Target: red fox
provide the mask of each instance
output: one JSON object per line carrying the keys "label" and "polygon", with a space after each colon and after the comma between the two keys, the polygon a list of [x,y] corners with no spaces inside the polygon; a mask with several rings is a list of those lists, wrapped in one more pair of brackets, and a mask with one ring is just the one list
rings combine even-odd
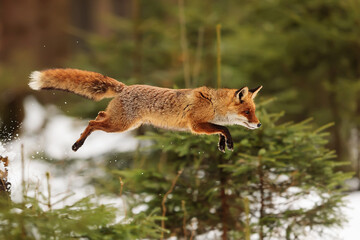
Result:
{"label": "red fox", "polygon": [[240,89],[214,89],[203,87],[192,89],[172,89],[143,85],[132,85],[128,86],[112,78],[93,72],[74,69],[51,69],[42,71],[35,71],[31,73],[29,86],[34,90],[47,89],[68,91],[98,101],[104,98],[114,98],[109,104],[105,111],[100,111],[95,120],[91,120],[79,139],[72,146],[72,151],[77,151],[84,143],[87,137],[95,130],[101,130],[107,132],[121,132],[136,128],[143,124],[149,124],[163,128],[190,131],[196,134],[219,134],[219,140],[218,147],[220,151],[225,152],[225,144],[229,150],[233,151],[233,142],[230,132],[224,125],[241,125],[250,129],[260,128],[261,124],[255,114],[255,105],[253,100],[262,87],[262,86],[249,90],[247,86]]}

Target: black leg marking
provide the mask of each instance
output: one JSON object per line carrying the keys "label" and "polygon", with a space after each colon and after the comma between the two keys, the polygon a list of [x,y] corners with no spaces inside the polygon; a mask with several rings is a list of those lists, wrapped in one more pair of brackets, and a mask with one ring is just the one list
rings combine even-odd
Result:
{"label": "black leg marking", "polygon": [[75,142],[72,147],[72,150],[75,152],[84,144],[85,138],[84,140]]}
{"label": "black leg marking", "polygon": [[226,141],[225,137],[221,134],[219,134],[219,138],[218,147],[219,151],[223,152],[224,154],[225,152],[225,141]]}
{"label": "black leg marking", "polygon": [[220,136],[219,142],[218,145],[219,150],[223,152],[225,151],[225,145],[227,146],[229,150],[233,150],[233,141],[231,135],[229,131],[226,127],[219,125],[207,122],[203,122],[201,123],[196,123],[192,125],[192,131],[196,133],[211,134],[219,134]]}
{"label": "black leg marking", "polygon": [[231,137],[227,139],[226,140],[226,144],[227,148],[231,151],[233,151],[233,141]]}

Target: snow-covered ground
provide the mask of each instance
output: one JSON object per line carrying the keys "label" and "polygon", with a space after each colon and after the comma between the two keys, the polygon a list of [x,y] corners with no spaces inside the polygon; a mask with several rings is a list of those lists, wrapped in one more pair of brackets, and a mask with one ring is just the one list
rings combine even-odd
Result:
{"label": "snow-covered ground", "polygon": [[[135,149],[138,142],[130,132],[114,134],[109,134],[99,131],[95,132],[87,139],[86,143],[76,153],[71,150],[71,146],[75,142],[87,125],[87,121],[81,121],[65,116],[53,106],[42,107],[33,97],[29,97],[24,101],[25,119],[21,126],[21,136],[16,136],[13,141],[5,145],[0,143],[0,155],[9,157],[8,180],[11,184],[11,196],[14,201],[20,201],[22,198],[22,188],[21,184],[22,180],[21,145],[24,145],[25,164],[24,165],[25,172],[24,176],[25,182],[35,184],[41,192],[47,193],[46,181],[46,172],[50,172],[50,185],[52,190],[53,202],[69,194],[74,195],[58,206],[59,208],[64,204],[70,204],[84,197],[96,193],[94,188],[86,184],[88,177],[78,173],[87,168],[87,161],[77,161],[72,168],[65,176],[56,177],[58,169],[54,169],[54,165],[37,159],[44,158],[44,153],[46,153],[46,160],[50,161],[53,159],[86,159],[90,157],[97,157],[100,162],[103,154],[114,150],[121,151],[126,151]],[[112,201],[103,198],[100,201],[108,203]],[[118,200],[113,200],[115,205],[119,204]],[[28,193],[32,194],[33,189],[30,189]],[[98,174],[92,172],[88,174]]]}
{"label": "snow-covered ground", "polygon": [[342,229],[337,230],[339,238],[341,239],[348,240],[356,240],[360,239],[360,191],[351,193],[345,197],[347,204],[343,209],[345,216],[347,216],[347,223],[345,223]]}
{"label": "snow-covered ground", "polygon": [[[6,145],[0,143],[0,155],[9,157],[10,161],[9,170],[9,181],[12,185],[12,200],[21,201],[22,191],[21,183],[22,179],[21,168],[21,144],[24,144],[25,160],[25,182],[34,183],[38,185],[40,191],[47,193],[45,172],[49,172],[51,176],[50,183],[54,202],[68,194],[72,193],[73,195],[57,207],[61,207],[65,204],[70,204],[88,195],[95,193],[95,189],[86,184],[87,180],[86,176],[77,173],[87,166],[86,160],[82,161],[78,161],[66,175],[57,177],[55,172],[54,165],[39,160],[45,151],[49,160],[53,159],[64,159],[77,158],[84,159],[96,156],[100,159],[103,154],[114,150],[121,151],[133,150],[139,142],[132,136],[131,132],[111,134],[98,131],[93,133],[87,140],[85,145],[75,153],[71,150],[71,146],[85,128],[88,122],[78,120],[65,116],[58,111],[56,107],[52,106],[43,107],[32,96],[25,100],[25,119],[22,125],[22,133],[20,137],[16,137],[14,141]],[[356,240],[360,239],[360,192],[353,192],[345,197],[346,202],[346,206],[342,209],[348,221],[341,229],[335,228],[328,231],[329,237],[310,239],[331,239]],[[122,204],[121,199],[103,198],[96,200],[102,203],[111,203],[122,208]],[[221,232],[217,231],[212,231],[207,234],[197,239],[220,239]],[[100,173],[90,173],[93,174],[102,174]]]}

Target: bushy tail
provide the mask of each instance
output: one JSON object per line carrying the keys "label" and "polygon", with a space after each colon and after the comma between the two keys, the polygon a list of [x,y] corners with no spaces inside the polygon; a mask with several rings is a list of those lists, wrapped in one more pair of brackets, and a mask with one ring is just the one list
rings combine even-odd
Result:
{"label": "bushy tail", "polygon": [[48,69],[50,70],[38,71],[31,72],[29,85],[31,89],[38,90],[42,89],[55,90],[60,90],[72,92],[74,93],[96,101],[98,101],[104,98],[109,98],[113,97],[122,90],[126,85],[114,79],[95,72],[86,71],[75,69]]}

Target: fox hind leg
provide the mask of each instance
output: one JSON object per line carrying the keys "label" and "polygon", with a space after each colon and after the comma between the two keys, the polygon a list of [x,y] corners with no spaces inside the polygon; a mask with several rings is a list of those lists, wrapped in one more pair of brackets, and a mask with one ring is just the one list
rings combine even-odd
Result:
{"label": "fox hind leg", "polygon": [[100,111],[98,114],[98,115],[95,120],[99,120],[104,119],[107,115],[105,111]]}
{"label": "fox hind leg", "polygon": [[103,119],[102,121],[96,120],[91,120],[88,125],[84,131],[81,135],[79,139],[73,144],[72,149],[73,151],[77,151],[84,143],[86,139],[93,131],[97,130],[101,130],[106,128],[107,126],[106,122]]}
{"label": "fox hind leg", "polygon": [[219,134],[219,138],[218,147],[219,151],[223,152],[224,154],[225,152],[225,144],[226,140],[224,136],[221,134]]}
{"label": "fox hind leg", "polygon": [[107,132],[120,132],[128,130],[131,126],[130,124],[122,124],[112,120],[110,116],[106,112],[102,111],[101,110],[95,120],[91,120],[86,128],[83,132],[78,140],[73,144],[72,149],[73,151],[77,151],[84,143],[86,139],[93,131],[100,130]]}

